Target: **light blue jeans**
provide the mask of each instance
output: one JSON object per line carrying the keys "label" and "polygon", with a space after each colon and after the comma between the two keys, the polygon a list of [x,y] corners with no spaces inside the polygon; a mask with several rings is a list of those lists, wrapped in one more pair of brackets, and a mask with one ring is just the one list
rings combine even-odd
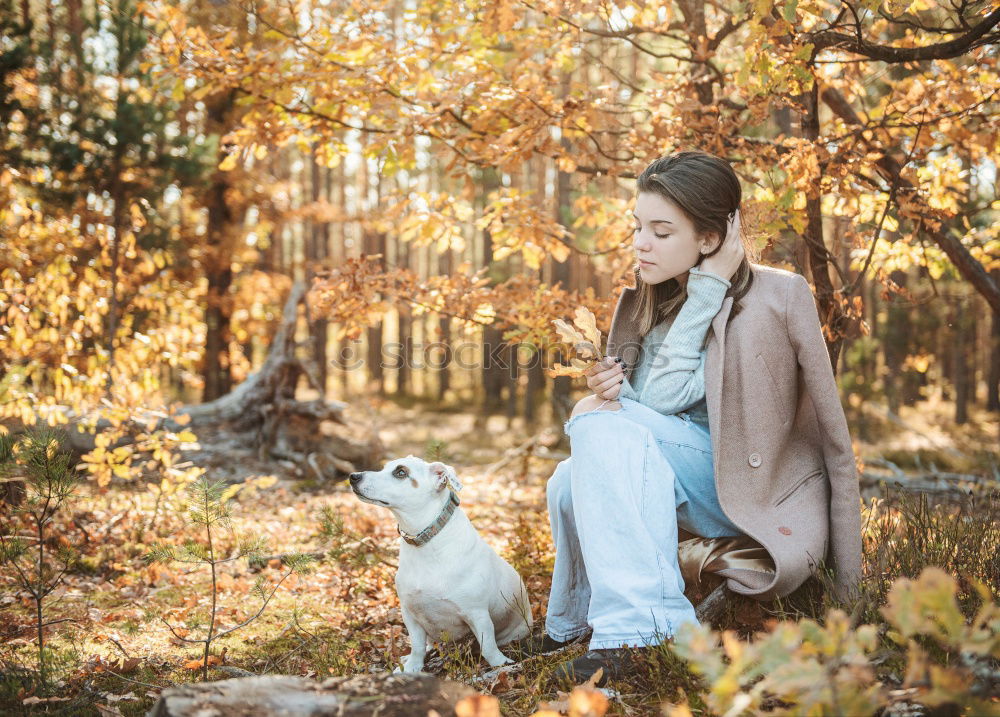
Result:
{"label": "light blue jeans", "polygon": [[622,397],[620,410],[591,410],[572,417],[563,425],[571,443],[571,457],[560,462],[547,484],[548,509],[556,556],[545,625],[547,633],[556,640],[567,641],[593,629],[589,649],[657,644],[673,634],[683,622],[697,623],[694,608],[683,593],[685,585],[678,564],[678,525],[701,537],[737,536],[743,533],[723,514],[715,489],[711,442],[708,430],[684,413],[668,416],[630,399]]}

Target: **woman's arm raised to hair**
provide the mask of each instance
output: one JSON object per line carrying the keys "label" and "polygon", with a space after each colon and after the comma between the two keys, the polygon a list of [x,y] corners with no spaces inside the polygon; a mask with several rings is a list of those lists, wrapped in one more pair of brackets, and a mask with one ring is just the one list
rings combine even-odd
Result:
{"label": "woman's arm raised to hair", "polygon": [[658,350],[649,374],[639,393],[624,379],[619,395],[636,401],[664,414],[674,414],[692,406],[705,396],[704,371],[705,356],[702,350],[711,321],[720,309],[731,282],[713,273],[701,271],[696,267],[689,271],[687,283],[688,295]]}
{"label": "woman's arm raised to hair", "polygon": [[823,454],[831,489],[830,517],[830,553],[832,557],[837,591],[842,599],[856,589],[862,575],[862,553],[860,492],[854,453],[846,419],[812,292],[805,278],[797,273],[790,282],[785,304],[785,319],[788,336],[802,371],[804,390],[808,392],[815,410],[823,440]]}

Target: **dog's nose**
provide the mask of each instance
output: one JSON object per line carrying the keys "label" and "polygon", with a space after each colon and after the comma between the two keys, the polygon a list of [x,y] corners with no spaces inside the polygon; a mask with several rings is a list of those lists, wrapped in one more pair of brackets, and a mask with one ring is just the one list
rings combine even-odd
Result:
{"label": "dog's nose", "polygon": [[351,484],[356,484],[362,480],[363,473],[359,472],[349,474],[349,479]]}

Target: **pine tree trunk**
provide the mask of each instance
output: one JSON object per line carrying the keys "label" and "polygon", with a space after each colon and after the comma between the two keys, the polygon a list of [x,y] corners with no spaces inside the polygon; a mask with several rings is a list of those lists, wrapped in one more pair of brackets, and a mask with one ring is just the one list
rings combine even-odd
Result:
{"label": "pine tree trunk", "polygon": [[[396,397],[403,397],[412,395],[412,361],[413,327],[414,319],[409,306],[400,305],[397,309],[399,331],[398,336],[399,344],[397,353],[399,357],[397,376]],[[399,258],[396,265],[411,269],[411,248],[409,242],[402,242],[399,246]]]}
{"label": "pine tree trunk", "polygon": [[[988,354],[990,358],[987,378],[987,393],[986,410],[991,411],[1000,411],[1000,311],[993,310],[992,314],[990,344]],[[1000,286],[1000,269],[993,269],[991,273],[994,281]]]}
{"label": "pine tree trunk", "polygon": [[[886,369],[885,394],[890,411],[898,415],[902,404],[904,395],[903,386],[902,366],[909,349],[910,330],[909,307],[899,305],[900,298],[897,294],[888,305],[884,339],[882,345]],[[896,270],[889,277],[902,288],[906,288],[908,277],[905,271]]]}
{"label": "pine tree trunk", "polygon": [[[328,382],[328,361],[327,357],[328,325],[326,320],[321,317],[310,317],[310,334],[313,340],[312,348],[314,368],[321,391],[321,396],[325,396]],[[310,222],[310,240],[307,254],[308,260],[307,276],[311,282],[317,268],[325,264],[329,253],[329,224],[326,220],[321,222],[314,219]],[[311,199],[314,206],[321,200],[328,201],[330,169],[322,168],[317,164],[313,155],[310,162],[310,181]]]}
{"label": "pine tree trunk", "polygon": [[[437,345],[435,350],[430,354],[435,362],[436,372],[438,378],[437,389],[437,401],[442,403],[451,387],[451,375],[450,371],[452,339],[451,332],[450,317],[443,315],[438,318],[438,334],[433,338]],[[444,275],[451,275],[453,271],[453,252],[449,247],[438,256],[438,271]]]}
{"label": "pine tree trunk", "polygon": [[[367,359],[369,386],[374,381],[376,393],[380,396],[385,396],[385,373],[383,369],[383,343],[384,339],[383,324],[381,322],[367,328]],[[386,242],[383,234],[366,231],[359,223],[359,227],[362,232],[363,253],[367,255],[376,254],[381,254],[380,265],[384,268],[386,264]],[[369,209],[368,201],[369,193],[368,162],[366,158],[362,158],[358,173],[356,210],[359,215]],[[382,299],[380,295],[375,299]]]}
{"label": "pine tree trunk", "polygon": [[[228,296],[233,280],[231,265],[231,238],[235,230],[235,218],[226,198],[231,185],[232,173],[216,170],[212,174],[210,185],[204,195],[204,205],[208,212],[206,234],[207,253],[205,271],[208,284],[205,313],[206,341],[202,373],[204,384],[203,401],[211,401],[229,392],[232,387],[228,350],[231,339],[231,303]],[[206,100],[206,128],[210,133],[221,135],[228,131],[232,117],[235,96],[233,92],[224,92]],[[217,163],[222,161],[226,153],[220,148]]]}
{"label": "pine tree trunk", "polygon": [[[564,226],[570,226],[572,222],[572,214],[571,205],[572,175],[557,169],[555,188],[555,209],[557,221]],[[561,423],[568,419],[574,404],[571,396],[572,380],[566,376],[559,376],[552,379],[552,407],[555,420]],[[564,291],[572,289],[571,267],[575,258],[572,253],[563,263],[551,259],[552,273],[552,285],[559,284]],[[560,88],[561,97],[566,97],[569,92],[569,84],[572,78],[572,74],[566,74]],[[568,364],[571,357],[565,355],[561,349],[554,354],[555,363]],[[568,151],[572,144],[563,135],[560,140],[561,146]]]}
{"label": "pine tree trunk", "polygon": [[955,301],[953,318],[954,330],[952,346],[954,353],[955,416],[955,424],[962,425],[968,422],[968,408],[970,393],[969,351],[969,314],[964,300],[960,298]]}
{"label": "pine tree trunk", "polygon": [[[483,345],[482,352],[483,360],[481,371],[483,390],[482,413],[488,415],[497,412],[502,405],[502,392],[506,377],[502,364],[507,352],[507,347],[503,347],[502,332],[493,326],[484,326],[482,334]],[[499,177],[494,169],[483,169],[480,196],[484,198],[500,185]],[[484,265],[492,265],[493,248],[491,235],[488,229],[483,229],[482,254]]]}

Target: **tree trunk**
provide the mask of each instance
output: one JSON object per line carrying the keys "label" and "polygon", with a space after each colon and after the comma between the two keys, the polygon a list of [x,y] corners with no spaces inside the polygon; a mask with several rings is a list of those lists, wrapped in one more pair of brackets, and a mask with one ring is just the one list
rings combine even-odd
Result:
{"label": "tree trunk", "polygon": [[953,324],[954,328],[952,347],[954,354],[953,358],[955,397],[955,423],[961,425],[968,422],[968,409],[971,386],[971,378],[969,369],[970,351],[969,353],[970,317],[964,299],[958,297],[954,304]]}
{"label": "tree trunk", "polygon": [[[482,414],[488,415],[497,412],[502,405],[502,390],[505,383],[506,373],[502,364],[508,349],[503,346],[502,331],[492,326],[484,326],[483,331],[483,347],[482,352],[483,360],[481,371],[483,390]],[[500,185],[499,177],[494,169],[484,169],[482,173],[482,187],[480,196],[485,197]],[[490,267],[493,263],[493,253],[492,238],[488,229],[484,229],[482,240],[483,264]]]}
{"label": "tree trunk", "polygon": [[[402,397],[413,395],[412,374],[412,354],[414,318],[409,307],[404,305],[397,305],[398,325],[398,341],[397,354],[399,358],[397,374],[396,397]],[[397,266],[414,269],[411,265],[411,248],[409,242],[402,242],[397,244],[398,252]]]}
{"label": "tree trunk", "polygon": [[[208,211],[206,234],[206,247],[205,271],[208,284],[205,315],[206,329],[206,342],[202,373],[204,383],[203,400],[210,401],[228,393],[232,388],[228,349],[232,337],[230,324],[232,310],[229,294],[233,278],[230,258],[232,253],[232,237],[235,232],[235,217],[226,199],[233,179],[232,172],[213,171],[211,183],[204,196],[204,205]],[[222,136],[229,128],[234,108],[235,93],[229,90],[206,100],[206,131]],[[219,149],[217,164],[226,156],[225,149]]]}
{"label": "tree trunk", "polygon": [[[562,225],[568,227],[571,223],[571,207],[572,175],[557,169],[555,192],[555,209],[557,221]],[[552,379],[552,407],[555,420],[561,423],[568,419],[573,407],[571,394],[572,380],[566,376],[559,376]],[[570,291],[572,284],[571,270],[573,258],[572,253],[566,261],[560,262],[550,259],[552,270],[552,285],[560,284],[562,289]],[[566,74],[561,85],[561,98],[568,95],[571,75]],[[567,364],[571,358],[559,350],[554,355],[555,363]],[[563,150],[569,150],[571,143],[563,135],[560,140]]]}
{"label": "tree trunk", "polygon": [[[436,350],[430,353],[433,360],[438,379],[437,388],[437,401],[442,403],[451,387],[451,380],[450,368],[452,343],[450,317],[443,315],[438,318],[438,335],[434,337],[434,341],[437,345]],[[438,256],[438,271],[445,275],[451,275],[453,271],[453,252],[449,247]]]}
{"label": "tree trunk", "polygon": [[[842,340],[839,336],[842,327],[843,313],[834,298],[834,288],[830,277],[828,263],[830,255],[825,245],[821,209],[822,196],[819,190],[820,177],[816,177],[817,196],[806,198],[807,224],[804,238],[807,246],[810,271],[819,307],[819,318],[828,326],[837,338],[832,341],[826,341],[833,370],[836,375]],[[803,134],[814,146],[819,142],[820,126],[817,84],[815,82],[805,97],[807,111],[802,123]]]}
{"label": "tree trunk", "polygon": [[[327,346],[328,340],[328,323],[323,317],[310,317],[310,334],[313,339],[312,353],[321,397],[326,395],[328,372]],[[329,223],[325,221],[318,221],[314,218],[311,222],[310,231],[310,239],[308,251],[307,274],[310,284],[317,268],[325,264],[329,254]],[[317,164],[313,155],[310,162],[311,172],[310,182],[311,196],[314,207],[321,200],[328,203],[330,171],[328,168],[322,168]]]}
{"label": "tree trunk", "polygon": [[[986,407],[988,411],[1000,411],[1000,311],[992,310],[990,345],[988,354],[990,358],[987,378],[987,396]],[[1000,286],[1000,269],[993,269],[991,273],[994,281]]]}
{"label": "tree trunk", "polygon": [[[894,414],[899,414],[904,395],[903,384],[903,363],[909,351],[910,329],[910,310],[908,306],[901,305],[897,294],[888,305],[884,336],[882,345],[886,369],[885,394],[889,408]],[[890,278],[901,287],[906,288],[908,276],[905,271],[897,270],[891,273]]]}

